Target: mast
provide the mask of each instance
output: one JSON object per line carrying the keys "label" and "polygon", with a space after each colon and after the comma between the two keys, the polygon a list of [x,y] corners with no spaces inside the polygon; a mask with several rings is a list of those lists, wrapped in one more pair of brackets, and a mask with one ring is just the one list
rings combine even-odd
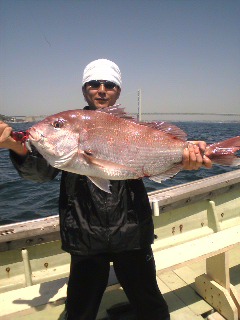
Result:
{"label": "mast", "polygon": [[141,121],[142,105],[141,107],[141,89],[138,89],[138,117],[137,115],[138,121]]}

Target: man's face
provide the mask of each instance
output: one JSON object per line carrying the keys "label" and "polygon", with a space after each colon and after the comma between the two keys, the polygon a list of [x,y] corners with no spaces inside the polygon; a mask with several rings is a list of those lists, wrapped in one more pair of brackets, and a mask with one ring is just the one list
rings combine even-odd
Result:
{"label": "man's face", "polygon": [[[100,80],[100,84],[99,82],[94,80],[93,82],[91,81],[85,84],[83,88],[82,89],[84,97],[87,102],[89,106],[95,106],[97,109],[112,106],[114,105],[119,97],[121,90],[116,84],[112,89],[111,83],[108,87],[109,82],[104,80]],[[106,86],[103,84],[106,83]]]}

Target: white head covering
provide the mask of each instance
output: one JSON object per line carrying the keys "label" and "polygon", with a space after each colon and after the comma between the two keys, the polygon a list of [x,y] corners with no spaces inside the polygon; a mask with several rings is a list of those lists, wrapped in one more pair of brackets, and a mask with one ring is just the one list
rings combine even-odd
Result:
{"label": "white head covering", "polygon": [[83,75],[82,85],[92,80],[105,80],[114,82],[117,85],[121,88],[122,82],[121,77],[121,73],[119,67],[113,62],[109,60],[105,59],[100,59],[93,61],[86,66],[84,70]]}

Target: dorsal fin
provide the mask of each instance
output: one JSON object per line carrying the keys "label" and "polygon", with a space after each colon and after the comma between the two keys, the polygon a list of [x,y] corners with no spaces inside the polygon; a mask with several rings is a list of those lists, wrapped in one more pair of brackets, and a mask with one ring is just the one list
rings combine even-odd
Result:
{"label": "dorsal fin", "polygon": [[185,141],[187,138],[187,134],[181,129],[175,125],[174,125],[170,123],[158,121],[153,121],[155,122],[139,122],[139,124],[150,127],[154,129],[159,130],[176,137]]}
{"label": "dorsal fin", "polygon": [[150,127],[154,129],[159,130],[176,137],[180,139],[185,140],[187,139],[187,135],[183,130],[176,126],[170,123],[160,121],[146,122],[141,122],[139,121],[134,117],[130,115],[125,112],[125,108],[121,107],[119,109],[119,105],[114,105],[116,106],[111,106],[106,108],[98,109],[97,112],[102,112],[107,113],[113,115],[117,117],[123,118],[138,124],[141,125]]}
{"label": "dorsal fin", "polygon": [[108,107],[104,108],[95,110],[98,112],[102,112],[113,115],[117,117],[118,117],[135,121],[135,119],[137,123],[137,121],[134,117],[130,115],[125,112],[125,108],[121,107],[118,107],[121,105],[116,105]]}

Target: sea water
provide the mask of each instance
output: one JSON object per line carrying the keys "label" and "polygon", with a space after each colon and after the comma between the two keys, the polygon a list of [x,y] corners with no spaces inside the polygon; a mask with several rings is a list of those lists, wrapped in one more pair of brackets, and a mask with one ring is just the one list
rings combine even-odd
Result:
{"label": "sea water", "polygon": [[[0,149],[0,225],[50,216],[58,213],[58,198],[59,192],[60,174],[52,181],[45,183],[37,183],[25,180],[20,177],[14,168],[9,158],[9,154],[8,150]],[[240,135],[240,122],[191,122],[175,122],[174,124],[184,130],[188,135],[188,140],[202,140],[211,143],[227,139],[234,136]],[[162,182],[161,184],[154,182],[146,178],[144,181],[147,191],[152,191],[212,176],[234,170],[239,169],[239,167],[230,167],[215,165],[210,169],[202,168],[196,171],[182,171],[172,178]],[[20,131],[25,130],[30,127],[32,123],[16,123],[12,124],[15,131]]]}

